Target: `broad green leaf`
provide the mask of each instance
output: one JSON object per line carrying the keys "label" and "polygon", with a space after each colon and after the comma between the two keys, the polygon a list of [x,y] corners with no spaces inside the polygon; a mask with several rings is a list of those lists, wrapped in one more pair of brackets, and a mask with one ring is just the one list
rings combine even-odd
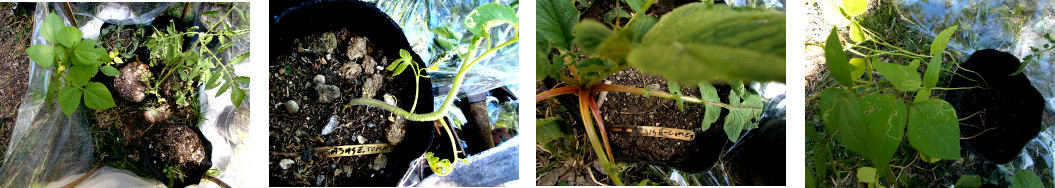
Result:
{"label": "broad green leaf", "polygon": [[100,71],[104,73],[105,75],[110,76],[112,77],[120,74],[120,72],[114,67],[110,65],[105,65],[107,66],[102,66],[100,69]]}
{"label": "broad green leaf", "polygon": [[563,59],[555,56],[555,61],[551,61],[547,58],[547,54],[537,50],[536,55],[536,81],[540,81],[548,77],[552,77],[559,80],[559,72],[564,68]]}
{"label": "broad green leaf", "polygon": [[676,106],[678,107],[679,111],[684,111],[684,100],[680,97],[682,97],[682,92],[681,94],[680,88],[676,82],[667,82],[669,91],[673,94],[676,102]]}
{"label": "broad green leaf", "polygon": [[858,100],[858,105],[866,124],[844,124],[841,135],[843,142],[850,150],[862,155],[872,161],[873,166],[881,170],[885,171],[890,161],[900,144],[908,117],[908,110],[907,106],[901,99],[894,95],[886,94],[874,94],[863,97]]}
{"label": "broad green leaf", "polygon": [[579,21],[579,11],[576,9],[572,0],[539,0],[536,4],[536,20],[537,34],[542,35],[537,37],[547,39],[553,46],[563,51],[567,51],[571,49],[573,39],[572,30],[573,26]]}
{"label": "broad green leaf", "polygon": [[89,82],[84,88],[84,102],[86,106],[92,109],[101,110],[108,109],[112,107],[116,106],[113,99],[111,94],[107,88],[107,87],[100,83],[96,82]]}
{"label": "broad green leaf", "polygon": [[601,23],[591,20],[585,20],[575,25],[573,30],[574,34],[574,42],[580,46],[580,47],[589,52],[595,52],[600,44],[612,35],[613,33],[608,27]]}
{"label": "broad green leaf", "polygon": [[851,77],[855,80],[856,80],[860,79],[862,75],[866,72],[867,65],[866,64],[866,60],[863,58],[851,58],[848,62],[851,66]]}
{"label": "broad green leaf", "polygon": [[453,31],[448,28],[449,27],[444,26],[442,27],[435,27],[429,28],[430,31],[437,35],[447,39],[459,39],[459,37],[456,37]]}
{"label": "broad green leaf", "polygon": [[785,82],[786,65],[784,56],[774,56],[770,54],[764,54],[748,49],[724,46],[693,44],[683,44],[676,42],[669,45],[656,45],[645,47],[633,48],[627,57],[628,63],[641,71],[661,75],[668,79],[679,82],[723,81],[740,80],[771,81]]}
{"label": "broad green leaf", "polygon": [[243,76],[239,76],[232,79],[236,82],[242,84],[249,84],[251,80],[250,79],[249,77]]}
{"label": "broad green leaf", "polygon": [[38,44],[30,47],[26,49],[26,51],[31,60],[32,60],[38,65],[42,67],[50,67],[54,65],[56,59],[56,55],[54,49],[51,45]]}
{"label": "broad green leaf", "polygon": [[820,103],[821,118],[829,135],[833,134],[840,129],[850,126],[859,126],[865,123],[863,115],[860,111],[856,97],[851,93],[841,88],[831,87],[823,90],[821,94]]}
{"label": "broad green leaf", "polygon": [[[720,117],[721,107],[716,105],[706,104],[703,119],[701,124],[704,131],[708,130]],[[715,87],[709,83],[705,82],[700,82],[699,87],[701,95],[701,99],[705,101],[710,102],[721,103],[721,102]]]}
{"label": "broad green leaf", "polygon": [[[100,58],[101,58],[96,50],[97,43],[93,40],[82,40],[76,44],[76,46],[72,48],[71,60],[75,65],[98,66],[101,64]],[[105,55],[105,50],[103,52]]]}
{"label": "broad green leaf", "polygon": [[981,179],[978,175],[962,175],[958,180],[955,185],[956,188],[976,188],[981,187],[982,184]]}
{"label": "broad green leaf", "polygon": [[623,68],[617,66],[609,61],[607,61],[597,58],[588,58],[586,59],[580,60],[576,66],[578,69],[578,74],[582,77],[591,77],[606,76],[623,69]]}
{"label": "broad green leaf", "polygon": [[75,44],[80,41],[82,32],[77,28],[73,26],[66,26],[60,30],[55,38],[57,43],[68,47],[77,45]]}
{"label": "broad green leaf", "polygon": [[816,172],[819,179],[823,179],[828,175],[829,162],[833,160],[831,152],[829,147],[826,143],[824,144],[816,145],[817,147],[813,149],[815,150],[811,158],[815,164],[813,166]]}
{"label": "broad green leaf", "polygon": [[862,168],[858,168],[856,176],[857,176],[859,182],[872,183],[876,182],[877,181],[876,176],[876,172],[877,172],[876,168],[870,167],[860,167]]}
{"label": "broad green leaf", "polygon": [[548,54],[551,50],[552,52],[552,47],[550,46],[550,42],[544,37],[542,37],[541,31],[537,30],[535,31],[536,35],[536,49],[542,52],[544,52]]}
{"label": "broad green leaf", "polygon": [[657,18],[642,14],[635,19],[628,23],[625,29],[633,32],[634,36],[631,41],[636,44],[641,42],[650,29],[658,22]]}
{"label": "broad green leaf", "polygon": [[923,87],[928,89],[917,92],[917,95],[914,101],[919,102],[929,98],[931,88],[935,86],[938,80],[942,62],[943,53],[952,35],[957,29],[959,25],[955,25],[944,30],[932,41],[931,48],[931,53],[932,57],[929,62],[923,76],[922,83]]}
{"label": "broad green leaf", "polygon": [[[398,75],[402,73],[407,67],[413,63],[414,62],[406,61],[402,61],[402,63],[394,69],[393,74],[394,75]],[[418,71],[416,70],[411,70],[414,71]]]}
{"label": "broad green leaf", "polygon": [[818,0],[817,3],[820,6],[823,17],[828,22],[833,24],[838,27],[845,27],[851,23],[850,19],[842,13],[843,11],[840,5],[835,4],[833,0]]}
{"label": "broad green leaf", "polygon": [[607,58],[615,62],[620,66],[628,66],[626,62],[626,57],[629,52],[631,48],[631,40],[633,36],[633,32],[628,30],[622,30],[610,36],[602,42],[600,44],[597,48],[596,51],[597,54]]}
{"label": "broad green leaf", "polygon": [[868,38],[865,34],[861,26],[855,22],[854,22],[850,24],[850,37],[852,41],[860,43],[860,42],[864,42],[868,40]]}
{"label": "broad green leaf", "polygon": [[72,66],[68,69],[67,78],[70,84],[77,86],[83,86],[88,83],[91,78],[95,76],[99,69],[99,66],[81,65]]}
{"label": "broad green leaf", "polygon": [[482,36],[486,34],[488,29],[503,24],[512,24],[515,28],[518,23],[518,18],[514,9],[508,6],[495,3],[487,3],[476,8],[471,12],[468,15],[463,21],[464,26],[475,35]]}
{"label": "broad green leaf", "polygon": [[838,83],[844,87],[849,88],[855,85],[852,75],[852,68],[847,59],[847,55],[843,51],[841,43],[838,36],[838,27],[833,27],[829,35],[825,44],[825,55],[826,65],[829,71]]}
{"label": "broad green leaf", "polygon": [[1012,176],[1011,184],[1010,188],[1028,188],[1045,187],[1041,180],[1036,174],[1031,171],[1027,170],[1020,170]]}
{"label": "broad green leaf", "polygon": [[631,18],[630,13],[629,13],[623,9],[612,9],[604,15],[604,22],[609,23],[614,23],[614,20],[621,18]]}
{"label": "broad green leaf", "polygon": [[70,52],[69,48],[66,47],[61,45],[55,45],[54,48],[55,57],[57,58],[57,61],[55,61],[56,65],[60,65],[64,64],[67,65],[71,64],[67,60],[69,56]]}
{"label": "broad green leaf", "polygon": [[57,100],[61,108],[63,113],[68,116],[72,115],[77,109],[81,103],[82,93],[82,89],[74,86],[65,86],[60,88],[58,92],[58,96]]}
{"label": "broad green leaf", "polygon": [[959,127],[958,121],[956,113],[950,104],[944,100],[936,99],[927,99],[922,101],[913,103],[910,108],[907,132],[909,143],[917,150],[930,157],[942,159],[955,160],[960,158]]}
{"label": "broad green leaf", "polygon": [[761,109],[764,105],[761,97],[756,94],[748,94],[745,92],[738,93],[735,91],[730,91],[729,99],[732,106],[737,106],[733,108],[729,108],[729,114],[725,116],[723,128],[730,141],[735,142],[743,130],[757,128],[757,122],[752,122],[752,118],[757,118],[761,113]]}
{"label": "broad green leaf", "polygon": [[805,176],[806,179],[805,182],[807,188],[814,188],[816,187],[816,183],[814,179],[815,179],[808,169],[806,169]]}
{"label": "broad green leaf", "polygon": [[245,91],[243,89],[236,86],[233,86],[231,97],[231,101],[232,103],[235,107],[239,107],[243,102],[246,95]]}
{"label": "broad green leaf", "polygon": [[892,83],[894,87],[900,91],[915,91],[920,89],[921,81],[919,74],[914,67],[883,62],[873,62],[873,66],[875,70]]}
{"label": "broad green leaf", "polygon": [[65,27],[65,25],[59,16],[55,13],[51,11],[46,17],[42,23],[40,30],[40,35],[45,39],[50,42],[55,43],[59,43],[56,41],[59,31]]}
{"label": "broad green leaf", "polygon": [[625,0],[625,1],[631,8],[635,13],[643,13],[648,10],[648,9],[652,4],[655,1],[651,0]]}
{"label": "broad green leaf", "polygon": [[846,14],[851,17],[855,17],[862,14],[868,9],[868,5],[870,0],[842,0],[843,4],[842,8],[843,7]]}
{"label": "broad green leaf", "polygon": [[541,145],[545,145],[552,141],[561,137],[569,135],[563,131],[562,127],[569,126],[567,122],[563,119],[559,117],[552,117],[544,119],[536,118],[536,142]]}
{"label": "broad green leaf", "polygon": [[230,65],[235,65],[241,63],[250,56],[250,52],[246,52],[237,56],[228,63]]}

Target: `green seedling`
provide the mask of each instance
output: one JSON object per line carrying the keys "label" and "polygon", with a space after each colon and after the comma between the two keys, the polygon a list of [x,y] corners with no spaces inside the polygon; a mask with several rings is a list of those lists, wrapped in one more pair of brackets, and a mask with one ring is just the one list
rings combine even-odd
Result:
{"label": "green seedling", "polygon": [[109,90],[101,83],[88,81],[100,72],[107,76],[114,76],[119,74],[116,68],[108,63],[104,66],[104,62],[112,62],[107,50],[100,47],[97,41],[89,39],[81,39],[82,32],[75,26],[65,26],[61,19],[53,12],[47,15],[40,27],[40,35],[50,43],[34,45],[26,49],[27,55],[39,66],[47,68],[56,67],[50,79],[51,80],[45,92],[47,101],[57,100],[64,114],[71,115],[82,103],[91,109],[102,110],[116,106]]}

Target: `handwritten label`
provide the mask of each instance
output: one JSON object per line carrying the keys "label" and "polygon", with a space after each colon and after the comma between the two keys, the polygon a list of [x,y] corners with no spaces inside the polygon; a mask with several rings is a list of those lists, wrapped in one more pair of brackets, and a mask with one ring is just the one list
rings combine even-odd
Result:
{"label": "handwritten label", "polygon": [[615,132],[619,132],[628,133],[633,135],[642,136],[655,137],[676,139],[680,140],[691,141],[695,139],[695,134],[693,131],[689,130],[662,127],[644,126],[614,125],[616,126],[611,126],[608,130]]}
{"label": "handwritten label", "polygon": [[374,154],[387,153],[394,151],[394,146],[389,144],[366,144],[362,145],[350,145],[327,147],[318,147],[314,150],[318,152],[319,156],[328,157],[335,157],[354,156]]}

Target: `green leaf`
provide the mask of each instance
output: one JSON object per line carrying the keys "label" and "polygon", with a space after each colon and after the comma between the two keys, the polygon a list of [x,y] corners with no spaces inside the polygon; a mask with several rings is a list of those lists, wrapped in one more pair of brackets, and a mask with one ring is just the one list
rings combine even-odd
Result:
{"label": "green leaf", "polygon": [[825,20],[833,24],[838,27],[844,27],[850,24],[851,20],[847,16],[843,14],[843,11],[840,5],[835,4],[833,0],[822,0],[816,2],[820,6],[822,14]]}
{"label": "green leaf", "polygon": [[240,88],[236,86],[232,89],[231,100],[231,101],[235,107],[240,107],[246,95],[245,91],[241,88]]}
{"label": "green leaf", "polygon": [[867,65],[866,64],[866,60],[863,58],[851,58],[848,63],[851,65],[851,77],[855,80],[856,80],[860,79],[862,75],[866,72]]}
{"label": "green leaf", "polygon": [[651,0],[625,0],[625,1],[631,8],[636,13],[643,13],[648,10],[648,9],[652,4],[655,1]]}
{"label": "green leaf", "polygon": [[554,57],[554,61],[551,62],[547,57],[547,54],[537,50],[536,53],[536,81],[540,81],[548,77],[552,77],[556,79],[560,79],[559,74],[563,68],[564,64],[562,59],[558,57]]}
{"label": "green leaf", "polygon": [[228,65],[234,65],[238,64],[242,62],[250,56],[250,52],[246,52],[237,56],[228,63]]}
{"label": "green leaf", "polygon": [[[710,104],[706,104],[705,107],[704,116],[701,124],[704,131],[708,130],[720,117],[721,107],[716,105]],[[699,87],[701,95],[701,99],[705,101],[710,102],[721,103],[721,102],[715,87],[709,83],[705,82],[700,82]]]}
{"label": "green leaf", "polygon": [[859,182],[871,183],[875,183],[877,181],[876,177],[876,173],[877,171],[875,168],[871,167],[860,167],[862,168],[858,168],[856,176],[857,176]]}
{"label": "green leaf", "polygon": [[976,188],[981,187],[982,184],[981,179],[978,175],[962,175],[958,180],[955,185],[956,188]]}
{"label": "green leaf", "polygon": [[1045,187],[1041,180],[1036,174],[1031,171],[1027,170],[1020,170],[1015,173],[1012,177],[1010,188],[1028,188]]}
{"label": "green leaf", "polygon": [[215,18],[220,16],[218,12],[216,11],[206,11],[201,14],[206,16]]}
{"label": "green leaf", "polygon": [[825,58],[827,67],[829,71],[838,83],[844,87],[849,88],[855,85],[853,81],[851,65],[848,62],[846,54],[843,51],[841,43],[838,36],[838,27],[833,27],[829,35],[825,44]]}
{"label": "green leaf", "polygon": [[564,132],[562,128],[570,125],[563,119],[559,117],[552,117],[544,119],[536,118],[536,142],[541,145],[545,145],[554,140],[562,137],[566,137],[569,133]]}
{"label": "green leaf", "polygon": [[92,109],[100,110],[104,110],[116,106],[113,99],[111,94],[108,90],[107,87],[100,83],[96,82],[89,82],[84,89],[84,102],[86,106]]}
{"label": "green leaf", "polygon": [[461,37],[456,37],[454,33],[449,27],[445,26],[441,27],[435,27],[429,28],[430,31],[435,34],[441,37],[448,39],[458,39]]}
{"label": "green leaf", "polygon": [[855,22],[854,22],[850,24],[850,37],[852,41],[857,42],[864,42],[868,40],[868,39],[860,25]]}
{"label": "green leaf", "polygon": [[72,66],[68,69],[67,78],[70,83],[67,83],[77,86],[84,86],[88,83],[91,78],[95,76],[99,69],[99,66],[81,65]]}
{"label": "green leaf", "polygon": [[217,92],[214,97],[218,97],[232,87],[230,86],[232,86],[230,82],[224,82],[220,87],[220,88]]}
{"label": "green leaf", "polygon": [[515,10],[508,6],[495,3],[488,3],[475,8],[463,21],[464,27],[477,36],[482,36],[486,35],[488,29],[503,24],[512,24],[515,28],[518,23],[518,18]]}
{"label": "green leaf", "polygon": [[730,141],[735,142],[743,130],[757,128],[757,122],[752,122],[752,119],[759,117],[764,101],[756,94],[748,94],[745,92],[737,92],[735,90],[730,91],[729,100],[731,105],[738,107],[729,108],[729,114],[725,117],[724,130]]}
{"label": "green leaf", "polygon": [[210,90],[215,88],[219,85],[217,81],[219,78],[223,77],[222,72],[219,70],[215,70],[217,71],[212,72],[209,77],[207,82],[206,83],[205,89]]}
{"label": "green leaf", "polygon": [[607,23],[613,23],[614,20],[621,18],[629,18],[631,17],[628,12],[623,9],[612,9],[604,15],[604,21]]}
{"label": "green leaf", "polygon": [[398,66],[396,68],[393,73],[393,75],[398,75],[402,73],[406,68],[407,67],[414,62],[406,61],[402,61],[402,63]]}
{"label": "green leaf", "polygon": [[579,12],[575,7],[572,0],[539,0],[536,4],[536,17],[537,37],[546,39],[555,47],[563,51],[567,51],[571,49],[573,39],[572,28],[579,19]]}
{"label": "green leaf", "polygon": [[60,88],[58,92],[58,102],[61,108],[63,113],[68,116],[72,115],[80,105],[82,96],[82,89],[77,87],[71,86],[65,86]]}
{"label": "green leaf", "polygon": [[673,94],[676,102],[677,108],[678,106],[679,111],[684,111],[684,100],[680,97],[682,97],[682,94],[678,85],[676,82],[667,82],[669,91]]}
{"label": "green leaf", "polygon": [[[916,91],[920,89],[921,81],[919,74],[914,67],[882,62],[873,62],[874,69],[892,83],[894,87],[900,91]],[[918,65],[918,60],[915,61]]]}
{"label": "green leaf", "polygon": [[886,171],[889,163],[901,142],[908,117],[908,109],[906,104],[897,96],[888,94],[873,94],[860,98],[858,101],[859,112],[863,113],[863,118],[866,124],[843,124],[841,136],[843,142],[848,149],[864,156],[873,162],[873,166],[881,170]]}
{"label": "green leaf", "polygon": [[843,7],[846,14],[851,17],[855,17],[864,13],[868,8],[869,0],[842,0],[843,4],[842,8]]}
{"label": "green leaf", "polygon": [[100,70],[102,72],[106,75],[111,77],[119,75],[120,73],[116,68],[110,65],[106,65],[101,67]]}
{"label": "green leaf", "polygon": [[629,63],[644,72],[662,75],[667,78],[678,82],[693,83],[702,81],[729,80],[784,81],[786,69],[785,54],[785,14],[771,10],[751,8],[732,8],[725,6],[716,6],[710,7],[701,3],[693,3],[678,8],[663,16],[642,39],[641,45],[632,49],[628,57]]}
{"label": "green leaf", "polygon": [[939,75],[942,63],[944,49],[945,49],[951,36],[957,29],[959,25],[955,25],[944,30],[932,41],[931,48],[931,53],[932,57],[929,62],[923,76],[922,83],[923,87],[928,89],[917,92],[917,95],[914,101],[919,102],[929,98],[930,92],[930,88],[934,87],[939,79]]}
{"label": "green leaf", "polygon": [[628,23],[625,29],[632,32],[634,36],[631,40],[634,44],[640,43],[645,36],[648,32],[658,21],[658,19],[647,15],[638,15],[638,18],[635,19]]}
{"label": "green leaf", "polygon": [[38,44],[30,47],[26,49],[26,51],[31,60],[32,60],[38,65],[42,67],[50,67],[54,65],[56,59],[56,55],[54,49],[51,45]]}
{"label": "green leaf", "polygon": [[628,30],[621,30],[615,34],[610,36],[601,43],[596,50],[597,54],[607,58],[617,63],[618,66],[628,66],[626,62],[626,57],[629,52],[631,48],[631,43],[630,41],[633,37],[633,32]]}
{"label": "green leaf", "polygon": [[820,106],[822,121],[824,124],[829,135],[833,134],[841,128],[852,126],[858,126],[865,123],[856,98],[853,94],[841,88],[833,87],[822,90],[820,101]]}
{"label": "green leaf", "polygon": [[249,84],[250,82],[250,78],[245,76],[239,76],[232,79],[236,82],[242,84]]}
{"label": "green leaf", "polygon": [[66,26],[60,30],[55,38],[57,43],[68,47],[74,46],[79,42],[81,38],[81,34],[82,34],[80,30],[73,26]]}
{"label": "green leaf", "polygon": [[950,104],[944,100],[936,99],[926,99],[926,100],[914,103],[910,109],[908,123],[908,129],[907,133],[909,142],[915,149],[928,156],[935,158],[953,160],[960,158],[959,132],[959,126],[956,113]]}
{"label": "green leaf", "polygon": [[[72,56],[70,60],[76,65],[80,65],[93,66],[98,67],[101,63],[100,59],[107,56],[100,57],[96,50],[97,42],[93,40],[82,40],[75,45],[72,49]],[[105,50],[103,50],[103,54],[105,54]]]}
{"label": "green leaf", "polygon": [[814,152],[811,158],[814,163],[813,167],[817,173],[818,179],[823,179],[828,175],[829,162],[833,160],[831,152],[828,144],[816,145],[819,147],[814,148]]}
{"label": "green leaf", "polygon": [[56,41],[59,31],[65,27],[65,25],[59,16],[55,13],[51,11],[46,17],[42,23],[40,30],[40,35],[45,39],[50,42],[55,43],[59,43]]}
{"label": "green leaf", "polygon": [[574,42],[580,46],[580,47],[589,52],[595,52],[600,44],[612,35],[613,32],[607,28],[604,24],[591,20],[585,20],[579,23],[574,26]]}

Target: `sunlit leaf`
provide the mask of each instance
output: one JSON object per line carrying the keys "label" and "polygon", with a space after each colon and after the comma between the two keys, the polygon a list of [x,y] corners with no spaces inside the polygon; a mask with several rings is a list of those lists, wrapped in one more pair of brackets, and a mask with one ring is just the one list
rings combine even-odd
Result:
{"label": "sunlit leaf", "polygon": [[919,74],[914,67],[883,62],[873,62],[874,69],[878,72],[885,78],[891,82],[895,88],[901,91],[915,91],[920,89],[921,81]]}
{"label": "sunlit leaf", "polygon": [[92,109],[99,110],[109,109],[110,108],[116,106],[113,99],[111,94],[105,85],[97,82],[89,82],[84,88],[84,102],[86,106]]}
{"label": "sunlit leaf", "polygon": [[607,28],[604,24],[591,20],[585,20],[575,25],[573,30],[574,34],[574,42],[580,46],[580,47],[589,52],[594,52],[601,43],[610,36],[613,32]]}
{"label": "sunlit leaf", "polygon": [[571,49],[573,39],[572,30],[573,25],[579,21],[579,12],[575,7],[572,0],[539,0],[536,4],[536,20],[537,34],[542,36],[535,36],[540,38],[544,38],[550,42],[555,47],[561,50],[566,51]]}
{"label": "sunlit leaf", "polygon": [[944,100],[936,99],[925,99],[927,100],[913,103],[910,108],[908,123],[907,134],[910,145],[917,150],[930,157],[942,159],[955,160],[960,158],[960,137],[959,125],[956,113],[950,104]]}
{"label": "sunlit leaf", "polygon": [[508,6],[495,3],[488,3],[475,8],[463,21],[465,27],[476,36],[484,36],[489,28],[504,24],[510,24],[514,26],[518,24],[518,18],[515,10]]}
{"label": "sunlit leaf", "polygon": [[[721,107],[711,104],[706,104],[703,119],[701,124],[702,126],[701,128],[706,131],[716,122],[720,116]],[[700,82],[699,87],[701,94],[701,99],[705,101],[710,102],[721,103],[721,102],[715,87],[709,83],[704,82]]]}
{"label": "sunlit leaf", "polygon": [[39,44],[28,47],[26,50],[29,57],[32,60],[38,65],[42,67],[50,67],[54,65],[56,58],[55,50],[52,46],[48,45],[40,44]]}
{"label": "sunlit leaf", "polygon": [[63,113],[68,116],[72,115],[80,105],[82,97],[82,89],[77,87],[71,86],[65,86],[60,88],[58,92],[58,96],[57,100],[61,108]]}

